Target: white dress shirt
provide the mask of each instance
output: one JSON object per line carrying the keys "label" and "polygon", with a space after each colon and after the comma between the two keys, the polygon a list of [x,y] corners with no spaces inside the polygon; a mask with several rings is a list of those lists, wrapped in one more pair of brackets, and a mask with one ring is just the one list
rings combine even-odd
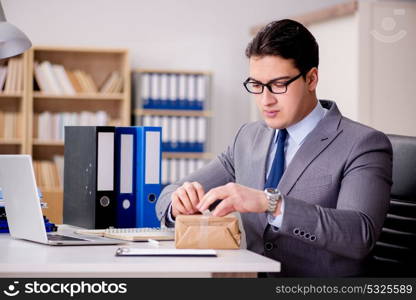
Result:
{"label": "white dress shirt", "polygon": [[[308,134],[314,129],[319,122],[325,115],[328,110],[325,108],[323,108],[319,101],[315,107],[307,116],[297,123],[293,125],[286,128],[288,133],[285,144],[284,152],[285,154],[285,170],[292,160],[294,156],[303,143]],[[276,230],[281,226],[284,214],[284,198],[281,205],[281,214],[275,218],[272,214],[268,214],[268,221],[270,225],[272,225],[274,230]],[[270,172],[277,148],[277,141],[278,129],[276,129],[274,137],[274,147],[271,147],[271,151],[269,152],[267,166],[267,170],[268,177]]]}

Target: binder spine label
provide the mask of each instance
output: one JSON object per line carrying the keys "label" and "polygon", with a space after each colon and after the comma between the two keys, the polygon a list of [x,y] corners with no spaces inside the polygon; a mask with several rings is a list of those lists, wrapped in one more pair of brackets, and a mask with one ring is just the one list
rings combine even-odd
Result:
{"label": "binder spine label", "polygon": [[114,191],[114,132],[98,132],[98,142],[97,165],[97,191]]}
{"label": "binder spine label", "polygon": [[146,145],[145,160],[146,164],[145,173],[145,184],[160,184],[160,162],[161,158],[160,151],[160,143],[161,135],[160,137],[161,131],[146,131]]}

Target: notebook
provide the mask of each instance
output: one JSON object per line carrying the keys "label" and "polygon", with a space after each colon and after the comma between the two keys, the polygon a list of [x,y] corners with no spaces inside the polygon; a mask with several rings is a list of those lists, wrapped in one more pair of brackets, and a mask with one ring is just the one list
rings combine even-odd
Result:
{"label": "notebook", "polygon": [[124,240],[133,241],[148,241],[148,239],[163,241],[174,240],[175,232],[174,228],[108,228],[110,229],[84,230],[76,230],[75,233],[85,235],[101,236],[104,237]]}

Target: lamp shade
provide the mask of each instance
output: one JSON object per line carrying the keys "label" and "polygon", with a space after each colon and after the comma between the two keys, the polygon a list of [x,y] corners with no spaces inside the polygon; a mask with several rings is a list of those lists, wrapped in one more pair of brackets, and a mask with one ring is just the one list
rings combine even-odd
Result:
{"label": "lamp shade", "polygon": [[7,22],[5,17],[1,3],[0,4],[0,59],[11,57],[22,53],[32,46],[31,42],[25,34],[15,26]]}
{"label": "lamp shade", "polygon": [[15,26],[7,22],[0,22],[0,59],[11,57],[22,53],[28,49],[32,46],[31,42],[25,34]]}

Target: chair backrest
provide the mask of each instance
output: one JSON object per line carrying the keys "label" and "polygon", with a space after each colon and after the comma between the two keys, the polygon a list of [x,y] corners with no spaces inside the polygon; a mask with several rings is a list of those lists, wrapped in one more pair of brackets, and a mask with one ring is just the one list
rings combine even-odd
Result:
{"label": "chair backrest", "polygon": [[384,225],[380,236],[373,251],[371,272],[373,276],[416,276],[416,137],[403,136],[397,135],[387,135],[392,143],[393,153],[393,181],[390,205]]}

